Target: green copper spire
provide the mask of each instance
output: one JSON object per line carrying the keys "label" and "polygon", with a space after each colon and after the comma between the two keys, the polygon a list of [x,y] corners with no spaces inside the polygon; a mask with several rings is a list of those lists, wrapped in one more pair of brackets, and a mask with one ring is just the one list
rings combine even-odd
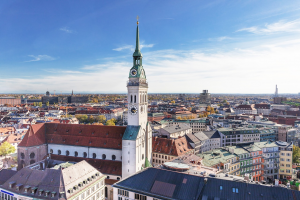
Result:
{"label": "green copper spire", "polygon": [[136,38],[136,46],[135,50],[133,54],[133,66],[130,71],[129,76],[129,78],[139,78],[146,79],[145,71],[144,70],[142,64],[142,54],[140,50],[139,39],[139,29],[138,24],[139,24],[138,20],[139,18],[137,16],[137,21]]}
{"label": "green copper spire", "polygon": [[139,26],[138,28],[139,20],[138,22],[139,17],[137,15],[137,22],[136,37],[136,46],[135,51],[133,55],[134,56],[140,56],[141,58],[142,55],[140,51],[139,38]]}

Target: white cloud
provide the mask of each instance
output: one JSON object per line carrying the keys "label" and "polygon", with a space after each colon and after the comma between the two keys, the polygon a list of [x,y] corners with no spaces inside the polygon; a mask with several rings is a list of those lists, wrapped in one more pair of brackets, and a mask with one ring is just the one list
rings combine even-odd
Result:
{"label": "white cloud", "polygon": [[223,37],[211,38],[207,39],[210,41],[217,41],[222,42],[220,41],[226,40],[233,39],[233,38],[226,36],[221,36]]}
{"label": "white cloud", "polygon": [[275,23],[269,24],[265,24],[264,27],[253,26],[251,27],[239,29],[238,32],[241,31],[245,31],[250,32],[256,34],[269,34],[281,32],[300,32],[300,19],[296,19],[298,20],[288,21],[281,20]]}
{"label": "white cloud", "polygon": [[[300,92],[295,86],[299,84],[299,77],[300,71],[298,65],[300,58],[298,54],[300,47],[300,40],[295,40],[291,39],[276,42],[272,41],[261,43],[258,45],[245,48],[236,48],[229,51],[223,51],[211,53],[206,53],[200,50],[195,49],[187,51],[179,50],[164,50],[148,52],[144,53],[144,58],[143,63],[149,84],[149,93],[161,92],[166,93],[198,93],[207,88],[212,93],[272,93],[277,83],[281,93],[295,93]],[[2,92],[41,92],[46,91],[46,89],[66,92],[74,89],[74,91],[97,93],[111,93],[126,92],[126,81],[128,80],[129,70],[132,66],[131,57],[123,59],[125,62],[115,62],[109,61],[93,65],[87,65],[73,71],[64,70],[62,74],[54,71],[37,77],[23,78],[6,78],[0,79],[0,84],[3,88]]]}
{"label": "white cloud", "polygon": [[63,27],[59,29],[62,31],[68,33],[72,33],[76,32],[72,30],[67,27]]}
{"label": "white cloud", "polygon": [[130,49],[132,52],[134,50],[133,45],[126,45],[113,49],[115,51],[121,51],[126,49]]}
{"label": "white cloud", "polygon": [[145,48],[151,48],[155,45],[153,44],[141,44],[140,47],[140,49]]}
{"label": "white cloud", "polygon": [[[136,48],[132,45],[126,45],[113,49],[115,51],[120,51],[127,50],[134,51],[134,48]],[[153,44],[145,44],[142,42],[141,41],[140,48],[140,49],[145,48],[151,48],[155,45]]]}
{"label": "white cloud", "polygon": [[35,55],[37,56],[33,55],[28,55],[28,56],[33,58],[32,60],[26,61],[24,62],[28,62],[43,61],[51,61],[57,59],[48,55]]}

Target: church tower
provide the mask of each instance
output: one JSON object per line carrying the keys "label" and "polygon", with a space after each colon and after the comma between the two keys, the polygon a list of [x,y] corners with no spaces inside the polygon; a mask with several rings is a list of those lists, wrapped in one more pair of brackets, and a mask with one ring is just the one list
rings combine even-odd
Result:
{"label": "church tower", "polygon": [[148,116],[147,112],[148,108],[148,84],[146,80],[146,75],[142,65],[142,54],[140,50],[139,39],[139,23],[137,20],[136,39],[136,44],[135,51],[133,54],[133,65],[129,72],[129,79],[127,83],[128,95],[127,97],[128,101],[128,125],[126,129],[125,133],[123,137],[122,148],[122,177],[124,178],[142,169],[143,168],[147,167],[147,163],[152,160],[152,133],[150,125],[148,123]]}

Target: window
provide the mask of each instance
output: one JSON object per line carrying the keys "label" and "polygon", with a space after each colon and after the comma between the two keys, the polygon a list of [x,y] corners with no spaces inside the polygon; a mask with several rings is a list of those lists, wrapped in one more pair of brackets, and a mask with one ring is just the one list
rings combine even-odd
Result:
{"label": "window", "polygon": [[233,193],[235,193],[235,188],[232,188]]}
{"label": "window", "polygon": [[35,153],[32,152],[30,155],[30,158],[33,159],[35,157]]}
{"label": "window", "polygon": [[290,170],[286,170],[287,173],[290,173]]}
{"label": "window", "polygon": [[136,103],[136,95],[134,95],[134,103]]}
{"label": "window", "polygon": [[116,156],[114,155],[112,155],[112,160],[116,160]]}
{"label": "window", "polygon": [[68,152],[70,151],[66,151],[66,156],[69,156],[70,153]]}
{"label": "window", "polygon": [[58,155],[61,155],[61,150],[58,150]]}
{"label": "window", "polygon": [[78,152],[76,150],[74,153],[75,158],[76,157],[78,157]]}
{"label": "window", "polygon": [[222,186],[220,186],[220,190],[222,190]]}
{"label": "window", "polygon": [[53,149],[50,149],[50,153],[53,154]]}
{"label": "window", "polygon": [[97,157],[96,153],[93,153],[93,159],[96,159]]}
{"label": "window", "polygon": [[106,155],[104,154],[102,154],[102,159],[105,160],[106,159]]}
{"label": "window", "polygon": [[25,158],[25,154],[23,153],[21,153],[21,159],[24,159]]}
{"label": "window", "polygon": [[290,164],[286,164],[286,167],[290,167]]}

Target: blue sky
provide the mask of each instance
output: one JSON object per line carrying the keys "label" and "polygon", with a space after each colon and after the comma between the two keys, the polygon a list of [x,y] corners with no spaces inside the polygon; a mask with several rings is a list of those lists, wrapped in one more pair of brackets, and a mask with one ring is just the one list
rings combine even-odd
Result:
{"label": "blue sky", "polygon": [[83,1],[53,0],[49,1],[33,0],[0,1],[0,59],[1,63],[0,84],[0,93],[44,93],[47,89],[51,91],[75,92],[102,93],[125,93],[129,70],[132,65],[132,54],[135,43],[136,15],[140,15],[140,37],[144,59],[143,63],[149,84],[149,93],[197,93],[207,88],[211,93],[271,93],[275,91],[275,85],[278,84],[279,93],[300,93],[299,83],[300,65],[300,2],[276,0],[253,1],[177,0],[127,0],[117,1],[95,0]]}

